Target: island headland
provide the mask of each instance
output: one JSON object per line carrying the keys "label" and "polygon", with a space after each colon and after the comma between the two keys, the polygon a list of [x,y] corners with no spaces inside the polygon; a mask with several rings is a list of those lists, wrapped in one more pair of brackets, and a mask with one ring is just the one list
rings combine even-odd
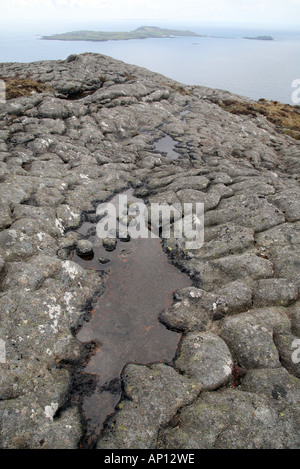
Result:
{"label": "island headland", "polygon": [[205,37],[203,36],[188,30],[178,30],[162,28],[151,26],[142,26],[130,32],[118,32],[96,31],[75,31],[47,36],[42,36],[41,39],[46,40],[83,41],[106,41],[111,40],[115,41],[122,40],[138,39],[157,38],[187,37]]}

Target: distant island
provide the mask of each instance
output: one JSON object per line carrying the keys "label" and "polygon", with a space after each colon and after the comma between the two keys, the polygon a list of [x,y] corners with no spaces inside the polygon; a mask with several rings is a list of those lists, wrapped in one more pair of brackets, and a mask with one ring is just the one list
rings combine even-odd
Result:
{"label": "distant island", "polygon": [[95,31],[76,31],[59,34],[56,34],[48,36],[42,36],[42,40],[51,40],[74,41],[107,41],[112,40],[116,41],[121,40],[139,39],[156,38],[188,37],[208,37],[188,30],[177,30],[148,26],[142,26],[130,32],[117,32]]}
{"label": "distant island", "polygon": [[271,36],[258,36],[254,37],[245,37],[242,39],[255,40],[268,41],[272,41],[275,39]]}

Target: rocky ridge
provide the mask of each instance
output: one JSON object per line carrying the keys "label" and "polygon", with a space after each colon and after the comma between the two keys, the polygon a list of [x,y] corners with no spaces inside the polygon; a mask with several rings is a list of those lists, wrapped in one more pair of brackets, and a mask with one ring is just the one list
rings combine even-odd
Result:
{"label": "rocky ridge", "polygon": [[[217,104],[229,100],[253,102],[225,91],[199,87],[186,87],[158,74],[98,54],[82,54],[63,61],[47,61],[28,64],[0,63],[0,77],[28,78],[45,83],[50,90],[10,100],[0,106],[0,335],[6,346],[6,363],[0,363],[0,447],[5,448],[78,448],[83,431],[79,408],[69,400],[72,371],[87,351],[73,336],[89,313],[95,300],[104,290],[103,280],[97,272],[83,269],[69,258],[81,239],[76,229],[95,212],[96,205],[131,187],[147,201],[186,202],[205,202],[205,244],[200,250],[185,252],[183,240],[168,239],[164,244],[173,262],[194,280],[194,286],[177,292],[173,306],[162,312],[160,319],[166,326],[182,332],[183,337],[173,364],[127,365],[122,374],[124,393],[116,413],[108,422],[97,444],[97,448],[299,448],[300,365],[293,360],[293,345],[300,335],[299,317],[300,259],[300,142],[281,133],[262,115],[232,115]],[[155,150],[153,143],[166,135],[173,137],[180,157],[171,161]]]}

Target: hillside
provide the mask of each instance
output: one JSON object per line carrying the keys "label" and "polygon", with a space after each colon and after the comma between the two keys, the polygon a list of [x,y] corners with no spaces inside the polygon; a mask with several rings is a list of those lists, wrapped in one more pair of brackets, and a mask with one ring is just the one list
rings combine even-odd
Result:
{"label": "hillside", "polygon": [[[70,55],[66,60],[0,64],[0,75],[7,84],[7,102],[0,105],[0,348],[0,448],[75,448],[84,447],[104,449],[258,449],[299,448],[300,366],[299,362],[300,260],[300,163],[299,108],[262,100],[258,102],[225,91],[197,86],[186,86],[154,72],[98,54]],[[205,244],[195,249],[186,248],[191,232],[154,240],[159,248],[156,252],[132,238],[99,239],[96,228],[101,216],[96,207],[129,190],[147,204],[204,203]],[[150,287],[160,289],[159,274],[167,284],[167,295],[162,297],[157,336],[146,314],[158,297],[144,302]],[[177,290],[161,266],[163,261],[177,275],[185,275],[190,285]],[[178,334],[169,359],[159,355],[166,343],[161,337]],[[147,346],[155,358],[145,361],[141,358]],[[115,304],[113,319],[107,312]],[[183,213],[172,220],[177,226]],[[120,367],[120,354],[127,364]],[[149,229],[157,228],[150,220]],[[86,334],[88,323],[93,331]],[[122,218],[123,227],[130,220]],[[110,288],[113,280],[118,288]]]}

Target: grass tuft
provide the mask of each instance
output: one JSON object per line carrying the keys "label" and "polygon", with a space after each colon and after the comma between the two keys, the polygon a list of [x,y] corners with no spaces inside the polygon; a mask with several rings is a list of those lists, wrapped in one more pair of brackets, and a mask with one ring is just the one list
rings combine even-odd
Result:
{"label": "grass tuft", "polygon": [[18,76],[14,77],[1,77],[0,75],[0,79],[4,81],[6,86],[6,100],[14,99],[16,98],[30,96],[36,93],[50,92],[54,92],[54,90],[40,80],[36,81],[29,77],[23,78],[19,78]]}
{"label": "grass tuft", "polygon": [[271,123],[275,124],[278,132],[291,136],[295,139],[300,140],[300,110],[299,106],[294,106],[287,104],[283,104],[277,101],[269,101],[261,98],[258,102],[250,103],[243,102],[232,99],[228,99],[218,102],[220,107],[230,113],[238,115],[249,115],[255,117],[263,114]]}

